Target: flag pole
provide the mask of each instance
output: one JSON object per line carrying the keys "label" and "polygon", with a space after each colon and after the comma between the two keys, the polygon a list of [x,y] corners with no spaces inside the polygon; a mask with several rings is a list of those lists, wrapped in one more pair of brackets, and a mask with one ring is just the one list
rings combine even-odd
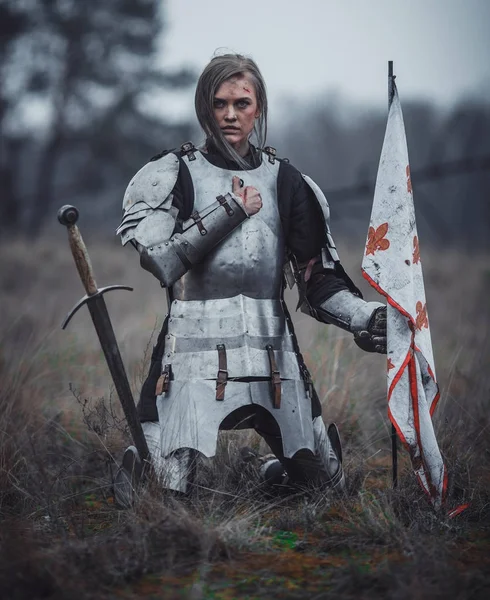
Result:
{"label": "flag pole", "polygon": [[[393,488],[396,488],[398,483],[398,462],[397,433],[394,425],[392,423],[391,428],[391,438],[392,460],[392,476]],[[393,75],[393,61],[388,61],[388,112],[391,107],[394,95],[394,81],[396,76]]]}
{"label": "flag pole", "polygon": [[393,61],[388,61],[388,109],[390,109],[393,100],[394,94],[394,83],[396,76],[393,75]]}

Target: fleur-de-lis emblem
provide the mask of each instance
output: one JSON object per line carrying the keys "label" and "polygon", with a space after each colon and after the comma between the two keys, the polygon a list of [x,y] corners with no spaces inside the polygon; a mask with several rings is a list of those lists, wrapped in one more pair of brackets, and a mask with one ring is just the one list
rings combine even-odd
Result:
{"label": "fleur-de-lis emblem", "polygon": [[424,305],[419,300],[416,305],[416,320],[415,325],[418,330],[422,330],[422,327],[429,328],[427,313],[426,304]]}
{"label": "fleur-de-lis emblem", "polygon": [[408,164],[406,168],[407,184],[407,191],[411,194],[413,193],[412,186],[410,171],[410,167]]}
{"label": "fleur-de-lis emblem", "polygon": [[414,264],[418,264],[420,261],[420,254],[418,237],[414,235],[413,244],[414,249],[413,254],[413,259],[412,259]]}
{"label": "fleur-de-lis emblem", "polygon": [[366,245],[366,255],[373,254],[378,250],[385,250],[389,248],[390,244],[389,240],[384,238],[388,230],[388,222],[382,224],[376,229],[370,226],[368,232],[368,239]]}
{"label": "fleur-de-lis emblem", "polygon": [[395,368],[395,366],[391,360],[391,358],[388,358],[387,365],[387,367],[388,371],[394,368]]}

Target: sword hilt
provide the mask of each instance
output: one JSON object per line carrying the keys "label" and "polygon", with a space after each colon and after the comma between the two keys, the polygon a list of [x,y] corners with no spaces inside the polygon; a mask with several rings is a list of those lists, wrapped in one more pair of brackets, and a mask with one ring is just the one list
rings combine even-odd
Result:
{"label": "sword hilt", "polygon": [[70,247],[80,278],[88,296],[96,294],[98,290],[88,252],[80,232],[76,224],[79,217],[79,212],[74,206],[66,205],[60,208],[58,212],[58,219],[61,224],[67,226]]}

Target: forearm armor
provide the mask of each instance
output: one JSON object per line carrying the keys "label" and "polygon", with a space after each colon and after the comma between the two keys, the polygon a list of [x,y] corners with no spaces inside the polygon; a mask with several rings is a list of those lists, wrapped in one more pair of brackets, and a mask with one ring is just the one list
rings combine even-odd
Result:
{"label": "forearm armor", "polygon": [[385,305],[378,302],[367,302],[348,291],[344,290],[335,294],[318,305],[311,307],[317,319],[323,322],[333,324],[352,333],[362,331],[367,329],[369,322],[375,310]]}
{"label": "forearm armor", "polygon": [[189,220],[183,222],[182,233],[174,233],[170,238],[150,247],[145,247],[138,243],[138,249],[141,256],[141,266],[153,274],[165,287],[169,287],[179,279],[196,264],[202,261],[209,252],[244,221],[249,217],[240,200],[234,195],[229,193],[224,196],[218,196],[216,201],[199,213],[194,212]]}

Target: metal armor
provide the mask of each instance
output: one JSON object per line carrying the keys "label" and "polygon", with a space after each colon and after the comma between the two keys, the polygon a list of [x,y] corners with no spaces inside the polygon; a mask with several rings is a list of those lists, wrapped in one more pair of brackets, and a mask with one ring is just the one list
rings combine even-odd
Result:
{"label": "metal armor", "polygon": [[[159,161],[150,162],[138,172],[128,186],[123,203],[123,219],[116,232],[121,235],[124,244],[131,240],[140,250],[142,267],[149,271],[159,279],[164,286],[169,287],[197,263],[217,244],[235,228],[239,226],[248,216],[240,199],[233,194],[220,195],[199,211],[195,209],[190,219],[182,224],[182,233],[175,232],[177,211],[172,205],[173,196],[170,192],[176,183],[179,165],[177,157],[170,153]],[[157,188],[162,195],[156,194]],[[145,192],[149,187],[150,193]]]}
{"label": "metal armor", "polygon": [[376,309],[385,306],[381,303],[377,302],[367,302],[347,291],[339,291],[315,308],[318,320],[328,323],[331,323],[354,334],[367,329],[368,325],[373,313]]}
{"label": "metal armor", "polygon": [[168,154],[159,160],[150,162],[137,172],[127,187],[123,200],[123,216],[122,220],[115,233],[120,235],[123,245],[133,241],[147,247],[170,238],[175,228],[175,222],[178,212],[172,205],[173,196],[171,193],[177,181],[179,170],[179,159],[173,154]]}
{"label": "metal armor", "polygon": [[280,222],[276,191],[279,162],[263,160],[260,166],[249,171],[236,171],[221,169],[208,162],[200,152],[195,152],[193,161],[186,155],[185,161],[191,175],[195,194],[194,209],[200,213],[215,200],[217,193],[223,194],[231,188],[233,176],[241,177],[244,186],[252,185],[260,191],[263,203],[261,211],[245,221],[225,238],[168,290],[170,314],[162,371],[170,374],[166,390],[157,397],[157,406],[162,429],[161,452],[164,457],[181,448],[192,448],[209,457],[214,455],[218,430],[229,414],[244,406],[258,405],[270,413],[281,429],[285,457],[291,457],[301,448],[314,449],[311,403],[300,370],[282,305],[282,270],[285,254],[285,242]]}
{"label": "metal armor", "polygon": [[[189,169],[194,189],[194,219],[182,226],[182,233],[176,233],[176,212],[172,205],[172,190],[178,177],[179,159],[171,154],[145,166],[131,182],[125,195],[123,220],[118,229],[124,244],[131,240],[139,249],[144,267],[156,275],[167,288],[169,316],[161,376],[157,385],[157,405],[159,422],[143,424],[156,467],[165,473],[167,487],[184,491],[190,457],[184,450],[197,451],[208,457],[215,455],[218,430],[249,425],[246,420],[255,412],[267,426],[265,431],[254,425],[280,459],[294,471],[298,466],[295,457],[307,455],[311,470],[336,483],[343,477],[321,418],[312,419],[309,383],[304,380],[298,361],[294,336],[286,318],[282,295],[286,247],[278,210],[277,183],[280,162],[270,155],[255,169],[234,171],[215,167],[196,149],[181,158]],[[242,178],[244,186],[254,186],[261,192],[263,206],[259,212],[248,219],[238,198],[230,193],[233,175]],[[323,267],[333,268],[338,257],[328,224],[329,206],[318,187],[305,175],[322,209],[328,242],[322,254]],[[232,219],[219,197],[227,197],[227,206],[241,215]],[[186,242],[192,246],[192,252],[186,253]],[[278,431],[266,430],[272,422]]]}

